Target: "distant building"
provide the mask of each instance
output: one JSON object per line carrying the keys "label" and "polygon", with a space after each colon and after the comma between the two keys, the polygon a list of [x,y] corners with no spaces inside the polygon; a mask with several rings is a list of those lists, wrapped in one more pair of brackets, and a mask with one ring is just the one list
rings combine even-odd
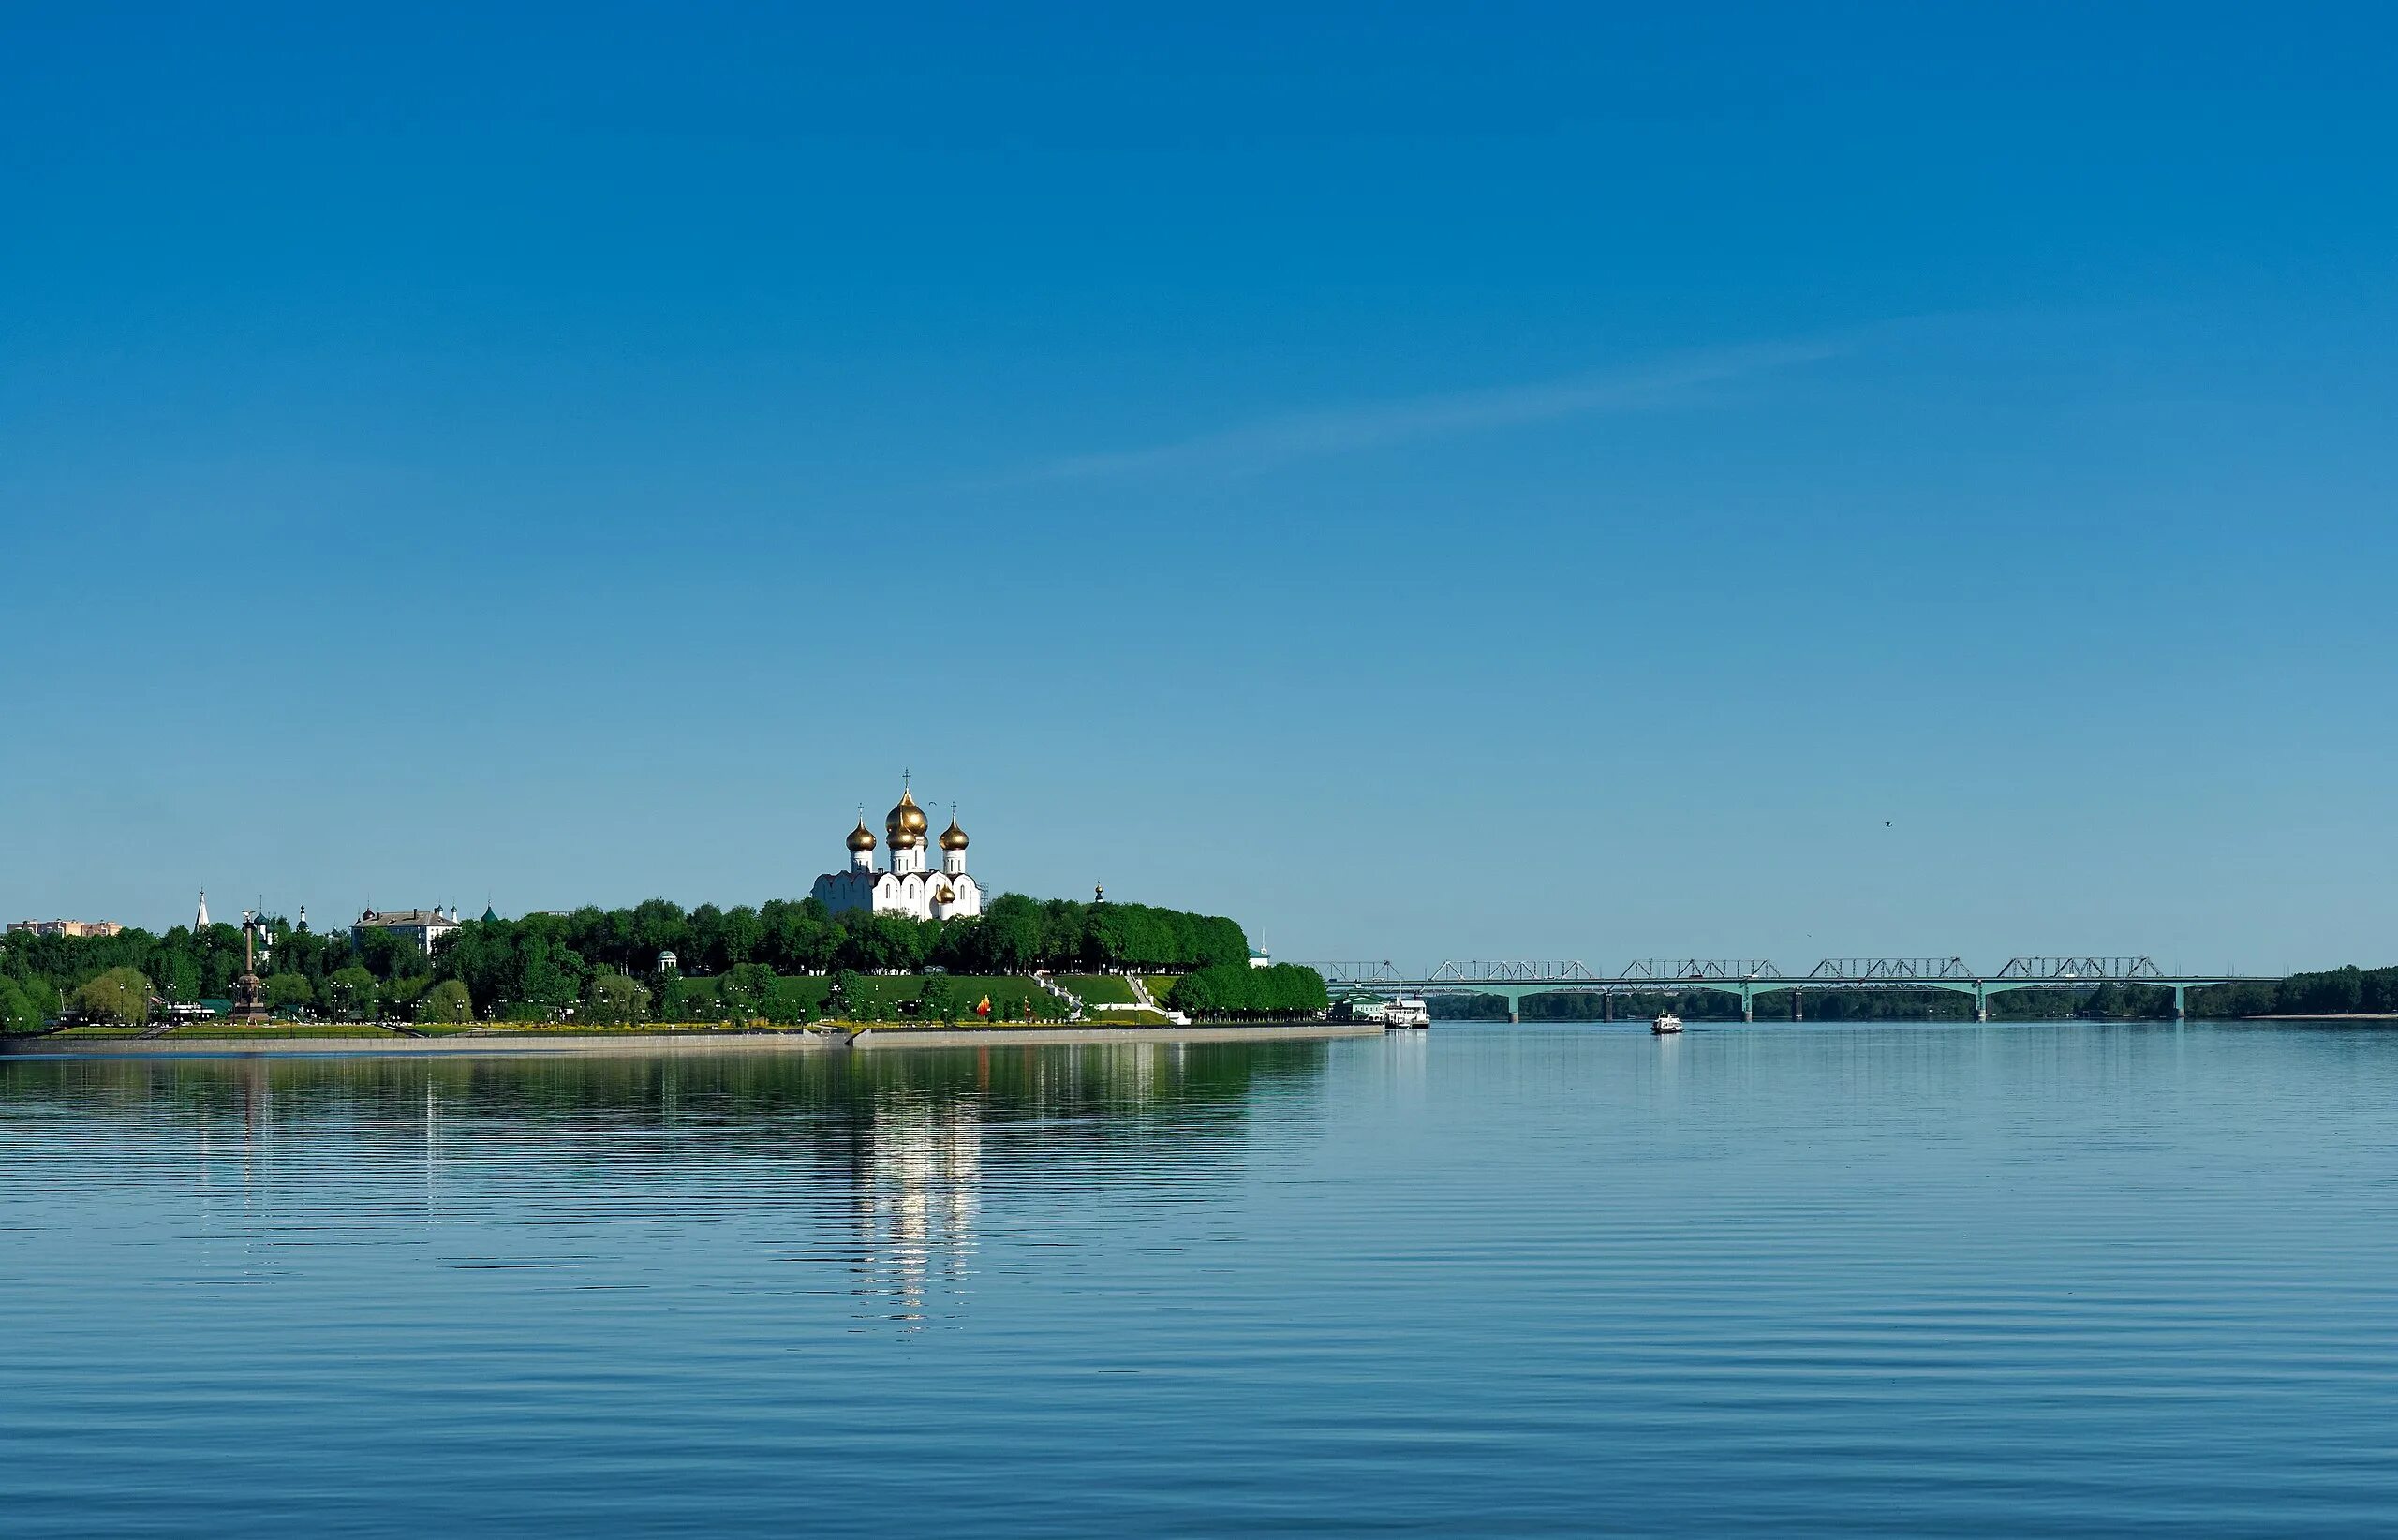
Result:
{"label": "distant building", "polygon": [[7,924],[7,930],[11,933],[23,933],[43,936],[85,937],[112,937],[121,933],[125,926],[115,922],[87,922],[59,919],[41,921],[28,919]]}
{"label": "distant building", "polygon": [[439,908],[401,911],[363,911],[351,928],[353,937],[361,939],[365,931],[377,930],[407,938],[416,942],[428,956],[432,954],[436,940],[460,926],[454,908],[447,916]]}
{"label": "distant building", "polygon": [[1266,950],[1251,946],[1248,950],[1248,964],[1252,969],[1263,969],[1271,966],[1271,956]]}

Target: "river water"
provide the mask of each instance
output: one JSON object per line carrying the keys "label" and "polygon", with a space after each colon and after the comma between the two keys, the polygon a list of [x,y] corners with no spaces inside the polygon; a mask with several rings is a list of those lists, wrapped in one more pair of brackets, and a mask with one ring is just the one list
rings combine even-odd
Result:
{"label": "river water", "polygon": [[0,1532],[12,1536],[297,1534],[2360,1534],[2398,1524],[2398,1033],[2361,1029],[2196,1025],[1695,1028],[1679,1042],[1612,1027],[1456,1027],[1373,1040],[660,1059],[0,1060]]}

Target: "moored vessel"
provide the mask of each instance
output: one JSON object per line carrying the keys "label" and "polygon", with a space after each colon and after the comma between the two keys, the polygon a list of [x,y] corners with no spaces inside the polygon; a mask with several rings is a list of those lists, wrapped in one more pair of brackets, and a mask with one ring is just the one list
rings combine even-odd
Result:
{"label": "moored vessel", "polygon": [[1386,1029],[1428,1029],[1430,1018],[1427,1002],[1419,998],[1400,996],[1390,1000],[1384,1014],[1383,1023]]}
{"label": "moored vessel", "polygon": [[1681,1018],[1671,1010],[1660,1011],[1651,1020],[1651,1033],[1662,1035],[1680,1033],[1683,1029]]}

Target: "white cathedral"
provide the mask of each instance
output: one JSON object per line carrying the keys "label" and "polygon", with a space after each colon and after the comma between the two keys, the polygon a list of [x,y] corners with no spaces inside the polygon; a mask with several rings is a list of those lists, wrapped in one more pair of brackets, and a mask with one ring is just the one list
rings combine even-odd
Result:
{"label": "white cathedral", "polygon": [[954,816],[949,826],[938,837],[942,854],[939,872],[926,870],[927,819],[909,790],[903,789],[903,795],[886,818],[885,828],[890,846],[891,867],[880,870],[875,864],[876,838],[862,816],[848,838],[848,869],[818,876],[811,894],[835,912],[852,910],[905,914],[924,920],[980,915],[983,896],[979,883],[965,870],[968,838]]}

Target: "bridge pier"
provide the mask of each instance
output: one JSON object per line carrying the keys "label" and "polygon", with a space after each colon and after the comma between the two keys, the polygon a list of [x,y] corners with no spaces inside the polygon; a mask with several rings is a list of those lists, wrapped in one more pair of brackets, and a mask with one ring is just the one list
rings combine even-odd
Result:
{"label": "bridge pier", "polygon": [[1974,989],[1975,1017],[1976,1023],[1987,1024],[1990,1018],[1988,998],[1982,985],[1977,982]]}
{"label": "bridge pier", "polygon": [[1801,1003],[1802,992],[1794,986],[1789,992],[1789,1019],[1795,1023],[1803,1021],[1803,1012]]}
{"label": "bridge pier", "polygon": [[2172,985],[2174,1019],[2178,1022],[2186,1021],[2186,1009],[2185,985]]}
{"label": "bridge pier", "polygon": [[1743,984],[1740,989],[1743,1022],[1754,1023],[1754,990],[1753,985]]}

